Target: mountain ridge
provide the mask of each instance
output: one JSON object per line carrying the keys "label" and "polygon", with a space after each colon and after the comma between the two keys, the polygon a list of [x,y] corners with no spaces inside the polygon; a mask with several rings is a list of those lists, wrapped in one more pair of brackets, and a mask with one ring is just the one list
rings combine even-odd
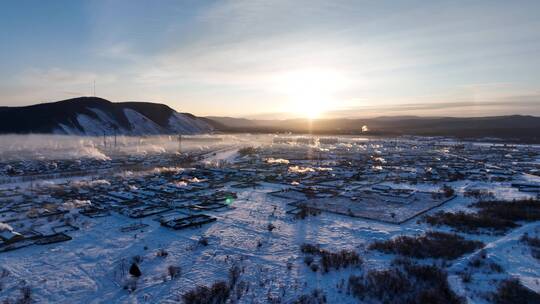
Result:
{"label": "mountain ridge", "polygon": [[114,134],[131,135],[185,134],[211,132],[214,128],[208,119],[200,118],[188,113],[180,113],[163,104],[147,102],[114,102],[98,97],[78,97],[64,100],[19,107],[0,107],[0,134],[14,134],[47,133],[73,135],[110,135]]}
{"label": "mountain ridge", "polygon": [[[391,136],[402,135],[437,136],[447,136],[459,138],[475,138],[490,137],[508,140],[535,143],[540,143],[540,117],[525,115],[508,115],[504,116],[468,117],[444,117],[386,116],[371,118],[342,118],[318,119],[252,120],[241,118],[237,119],[229,117],[210,117],[215,121],[221,123],[226,128],[217,128],[221,131],[228,132],[281,132],[327,134],[344,134],[387,135]],[[368,128],[368,133],[362,130],[364,126]]]}

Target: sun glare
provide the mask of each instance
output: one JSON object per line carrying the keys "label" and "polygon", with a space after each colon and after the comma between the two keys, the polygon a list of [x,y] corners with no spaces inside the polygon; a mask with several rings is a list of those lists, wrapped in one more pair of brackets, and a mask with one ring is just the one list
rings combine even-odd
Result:
{"label": "sun glare", "polygon": [[288,72],[279,77],[279,86],[287,98],[287,107],[286,111],[300,117],[314,119],[324,117],[324,113],[330,110],[335,101],[335,95],[340,88],[344,86],[346,82],[343,76],[339,73],[333,70],[325,69],[317,69],[313,68]]}

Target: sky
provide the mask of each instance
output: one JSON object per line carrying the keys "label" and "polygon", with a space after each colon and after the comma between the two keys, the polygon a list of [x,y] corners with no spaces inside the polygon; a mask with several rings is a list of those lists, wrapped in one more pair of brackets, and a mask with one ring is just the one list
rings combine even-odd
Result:
{"label": "sky", "polygon": [[309,0],[135,1],[20,0],[0,2],[0,106],[18,106],[92,95],[95,80],[96,95],[114,101],[147,101],[164,103],[177,110],[203,116],[226,116],[256,118],[331,117],[359,117],[409,115],[434,116],[481,116],[519,114],[540,115],[540,1],[413,1]]}

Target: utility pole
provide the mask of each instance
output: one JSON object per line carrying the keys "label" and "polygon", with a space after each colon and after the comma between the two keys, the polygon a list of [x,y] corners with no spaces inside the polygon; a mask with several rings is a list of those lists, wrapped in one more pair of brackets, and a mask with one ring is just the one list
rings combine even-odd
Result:
{"label": "utility pole", "polygon": [[178,136],[178,153],[181,153],[182,136],[180,133]]}

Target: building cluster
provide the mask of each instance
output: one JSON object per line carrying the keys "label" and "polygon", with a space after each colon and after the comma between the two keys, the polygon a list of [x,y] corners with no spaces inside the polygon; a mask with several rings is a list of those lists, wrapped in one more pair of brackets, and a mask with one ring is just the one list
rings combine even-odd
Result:
{"label": "building cluster", "polygon": [[121,216],[132,219],[133,223],[121,228],[121,232],[138,231],[146,225],[139,219],[150,218],[161,224],[165,229],[176,230],[206,225],[219,220],[219,214],[235,208],[235,202],[242,193],[267,188],[269,197],[282,200],[289,205],[290,213],[296,214],[305,208],[399,224],[411,219],[454,198],[456,194],[450,184],[463,181],[490,183],[509,183],[518,190],[539,195],[540,184],[526,180],[522,176],[540,176],[539,148],[532,146],[516,146],[481,144],[463,144],[433,140],[401,139],[358,140],[354,138],[322,138],[304,137],[293,140],[277,137],[272,144],[258,146],[227,161],[215,162],[198,161],[209,155],[215,156],[216,152],[206,150],[185,155],[121,155],[105,160],[35,160],[1,164],[7,169],[4,174],[18,177],[54,173],[61,177],[69,177],[73,172],[92,171],[96,176],[84,179],[66,178],[63,182],[37,187],[22,187],[0,190],[0,252],[35,245],[41,245],[71,240],[70,232],[78,230],[81,217],[89,219],[112,216]]}

